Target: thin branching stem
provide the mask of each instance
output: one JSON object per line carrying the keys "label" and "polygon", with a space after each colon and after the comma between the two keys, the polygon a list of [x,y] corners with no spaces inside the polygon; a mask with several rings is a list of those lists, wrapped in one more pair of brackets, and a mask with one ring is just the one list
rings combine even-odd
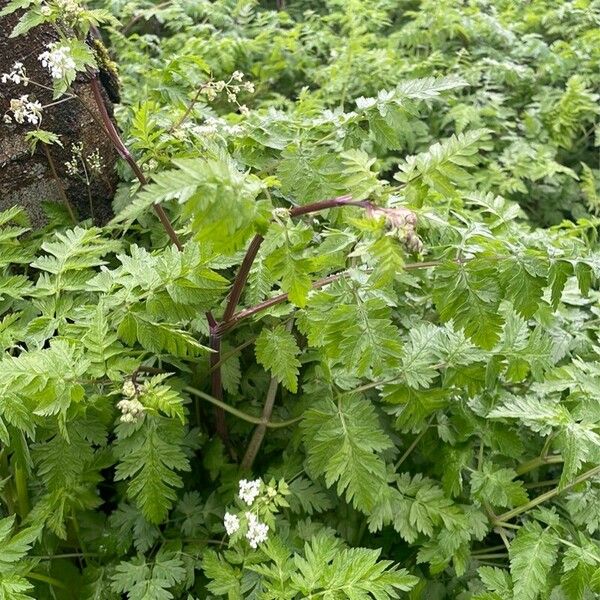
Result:
{"label": "thin branching stem", "polygon": [[[244,289],[251,269],[264,238],[258,234],[251,241],[234,280],[227,302],[221,323],[211,323],[209,319],[210,335],[210,346],[213,351],[210,358],[211,376],[211,390],[214,397],[222,399],[223,395],[221,371],[220,367],[221,359],[221,346],[220,339],[223,333],[228,329],[228,325],[235,320],[235,311]],[[293,208],[289,210],[290,217],[295,217],[343,206],[356,206],[365,208],[374,206],[368,201],[364,200],[355,201],[349,194]],[[216,426],[217,432],[223,441],[227,442],[228,436],[224,412],[219,408],[215,412]],[[281,296],[279,301],[287,300],[287,294]]]}
{"label": "thin branching stem", "polygon": [[395,471],[399,468],[410,455],[424,436],[428,431],[431,423],[433,421],[434,415],[432,415],[429,419],[426,426],[424,428],[415,438],[400,458],[395,465]]}
{"label": "thin branching stem", "polygon": [[[226,322],[230,320],[234,313],[246,283],[252,266],[263,241],[262,235],[256,235],[252,240],[248,248],[236,275],[221,322]],[[295,217],[317,212],[333,208],[345,206],[372,207],[373,205],[368,201],[356,201],[349,195],[341,196],[296,207],[289,210],[290,217]]]}
{"label": "thin branching stem", "polygon": [[496,517],[495,522],[499,524],[507,521],[549,500],[562,493],[571,489],[577,485],[591,478],[600,473],[600,466],[597,466],[577,476],[571,483],[563,487],[556,487],[538,496],[529,502]]}
{"label": "thin branching stem", "polygon": [[522,475],[528,472],[536,469],[542,466],[553,464],[559,464],[564,461],[563,457],[559,455],[542,456],[543,455],[521,464],[516,470],[517,475]]}
{"label": "thin branching stem", "polygon": [[217,363],[209,369],[209,373],[213,373],[214,369],[219,368],[231,358],[238,354],[243,350],[252,344],[256,341],[256,336],[252,336],[247,339],[241,344],[232,349],[226,353],[221,352],[221,357],[218,363]]}
{"label": "thin branching stem", "polygon": [[196,92],[186,109],[186,110],[179,120],[174,123],[169,129],[167,133],[170,134],[181,126],[186,120],[197,103],[204,88],[199,87]]}
{"label": "thin branching stem", "polygon": [[[249,423],[257,425],[263,424],[264,422],[262,418],[256,417],[243,412],[212,396],[202,391],[187,385],[184,389],[186,392],[201,398],[231,414]],[[284,421],[274,422],[269,421],[264,425],[268,428],[281,428],[288,427],[295,424],[302,419],[298,417]]]}

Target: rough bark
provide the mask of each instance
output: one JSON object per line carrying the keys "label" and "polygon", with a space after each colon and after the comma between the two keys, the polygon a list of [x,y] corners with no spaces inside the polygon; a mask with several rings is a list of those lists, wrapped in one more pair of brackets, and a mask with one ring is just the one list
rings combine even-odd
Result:
{"label": "rough bark", "polygon": [[[41,128],[59,135],[63,148],[55,144],[47,147],[56,171],[56,178],[41,143],[32,155],[24,136],[35,127],[27,123],[21,124],[0,122],[0,210],[16,205],[24,207],[31,217],[33,225],[38,226],[46,222],[41,203],[46,201],[63,202],[63,190],[79,219],[93,218],[98,223],[106,222],[111,217],[111,203],[117,184],[115,166],[117,155],[104,130],[89,84],[83,75],[73,83],[73,92],[79,97],[44,109]],[[20,37],[8,38],[21,13],[0,18],[0,74],[10,72],[15,61],[22,62],[30,79],[49,87],[53,86],[49,71],[41,66],[38,56],[47,49],[47,44],[58,39],[50,26],[41,25]],[[86,156],[97,150],[102,160],[101,173],[89,176],[89,186],[81,176],[68,174],[64,164],[71,159],[73,144],[83,144],[83,152]],[[26,94],[45,105],[53,101],[51,92],[30,84],[26,87],[9,82],[0,85],[0,118],[8,110],[11,99]],[[112,104],[103,89],[106,106],[112,116]],[[0,0],[0,8],[4,7],[8,0]]]}

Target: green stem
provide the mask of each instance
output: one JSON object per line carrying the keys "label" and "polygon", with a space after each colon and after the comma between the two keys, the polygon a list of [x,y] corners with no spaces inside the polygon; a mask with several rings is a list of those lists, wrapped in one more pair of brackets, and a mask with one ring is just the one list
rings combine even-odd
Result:
{"label": "green stem", "polygon": [[545,465],[552,464],[557,464],[562,463],[564,459],[558,455],[552,455],[550,456],[540,456],[533,459],[520,465],[516,470],[517,475],[521,475]]}
{"label": "green stem", "polygon": [[506,547],[503,545],[495,545],[497,546],[487,547],[479,550],[475,550],[471,552],[472,557],[473,556],[478,556],[481,554],[488,554],[497,550],[500,550]]}
{"label": "green stem", "polygon": [[549,480],[546,480],[537,482],[525,483],[525,487],[528,489],[531,489],[543,487],[548,487],[555,486],[559,481],[559,479],[553,479]]}
{"label": "green stem", "polygon": [[600,466],[596,466],[582,474],[565,487],[561,488],[557,487],[541,495],[524,505],[518,507],[514,509],[496,517],[495,524],[498,524],[504,521],[507,521],[551,499],[600,473]]}
{"label": "green stem", "polygon": [[255,429],[247,448],[240,467],[242,471],[249,471],[252,467],[266,433],[266,426],[271,416],[274,405],[279,383],[277,379],[273,377],[270,382],[266,397],[265,403],[261,417],[262,422]]}
{"label": "green stem", "polygon": [[15,465],[14,470],[14,478],[18,504],[21,518],[25,518],[29,514],[30,508],[26,473],[23,468]]}
{"label": "green stem", "polygon": [[257,425],[264,425],[268,428],[281,428],[290,426],[300,421],[301,417],[279,422],[266,422],[262,419],[245,413],[210,395],[202,391],[186,385],[184,391],[201,398],[245,421]]}
{"label": "green stem", "polygon": [[43,574],[34,572],[31,572],[26,575],[27,578],[32,579],[43,582],[55,587],[62,589],[68,589],[66,585],[54,578]]}
{"label": "green stem", "polygon": [[395,465],[395,471],[399,468],[412,452],[423,437],[426,434],[433,419],[433,416],[431,416],[427,423],[426,427],[419,433]]}
{"label": "green stem", "polygon": [[220,360],[211,367],[209,371],[209,374],[219,368],[232,357],[239,353],[247,347],[255,342],[258,336],[253,336],[238,346],[226,353],[222,353]]}

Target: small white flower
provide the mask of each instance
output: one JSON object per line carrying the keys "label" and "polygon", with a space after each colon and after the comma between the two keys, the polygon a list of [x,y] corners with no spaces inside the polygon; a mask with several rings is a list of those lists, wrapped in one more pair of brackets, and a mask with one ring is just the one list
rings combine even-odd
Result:
{"label": "small white flower", "polygon": [[239,481],[239,497],[249,506],[251,506],[258,495],[259,495],[260,491],[261,480],[259,479],[251,481],[244,479]]}
{"label": "small white flower", "polygon": [[60,79],[74,72],[76,68],[76,64],[71,55],[69,46],[60,46],[58,41],[48,45],[49,50],[42,53],[38,57],[43,67],[48,68],[53,79]]}
{"label": "small white flower", "polygon": [[240,527],[240,522],[239,518],[235,515],[226,512],[224,516],[224,526],[226,531],[228,535],[232,535],[238,531]]}
{"label": "small white flower", "polygon": [[91,171],[95,173],[100,173],[102,169],[104,164],[98,148],[97,147],[94,151],[89,154],[86,158],[88,164]]}
{"label": "small white flower", "polygon": [[[22,124],[26,121],[32,124],[38,124],[41,120],[42,105],[37,101],[30,101],[28,95],[23,95],[18,99],[11,99],[9,111],[13,113],[13,117],[16,123]],[[5,118],[10,115],[5,115],[4,120],[6,122],[11,122]]]}
{"label": "small white flower", "polygon": [[45,16],[46,16],[50,15],[52,10],[50,6],[45,4],[40,7],[40,12]]}
{"label": "small white flower", "polygon": [[76,158],[73,158],[69,161],[65,161],[64,165],[69,176],[75,176],[79,174],[79,166],[77,161]]}
{"label": "small white flower", "polygon": [[242,80],[244,77],[244,73],[238,70],[237,70],[233,73],[232,78],[233,80],[238,81],[242,81]]}
{"label": "small white flower", "polygon": [[254,513],[246,512],[245,515],[248,521],[248,530],[245,537],[248,539],[250,545],[253,549],[257,548],[259,544],[267,540],[269,528],[267,524],[260,522]]}
{"label": "small white flower", "polygon": [[239,108],[240,113],[245,116],[247,116],[250,112],[250,111],[246,105],[240,105]]}
{"label": "small white flower", "polygon": [[250,93],[254,93],[255,91],[255,87],[254,83],[250,82],[246,82],[244,85],[246,91]]}
{"label": "small white flower", "polygon": [[29,80],[27,76],[22,62],[17,61],[14,64],[10,73],[3,73],[0,79],[2,83],[12,82],[18,85],[22,83],[24,86],[28,86]]}

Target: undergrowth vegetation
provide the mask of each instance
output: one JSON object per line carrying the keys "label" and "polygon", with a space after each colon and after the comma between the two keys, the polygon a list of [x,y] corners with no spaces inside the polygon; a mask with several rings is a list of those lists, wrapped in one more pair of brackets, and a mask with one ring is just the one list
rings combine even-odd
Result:
{"label": "undergrowth vegetation", "polygon": [[[76,75],[99,87],[98,70],[114,69],[103,53],[92,49],[90,27],[99,24],[119,72],[122,100],[116,111],[119,133],[103,114],[108,136],[123,157],[113,220],[103,227],[71,222],[67,208],[49,207],[49,225],[33,231],[19,206],[0,214],[0,599],[9,600],[329,599],[590,600],[600,595],[600,423],[598,199],[600,5],[597,1],[287,0],[286,6],[244,0],[112,1],[11,0],[2,12],[24,10],[16,35],[50,21],[58,39],[40,59],[51,74],[57,100],[67,94]],[[15,104],[2,108],[35,146],[62,143],[45,125],[33,89],[19,105],[25,74],[18,63],[1,85],[14,87]],[[72,177],[93,177],[94,148],[73,148]]]}

